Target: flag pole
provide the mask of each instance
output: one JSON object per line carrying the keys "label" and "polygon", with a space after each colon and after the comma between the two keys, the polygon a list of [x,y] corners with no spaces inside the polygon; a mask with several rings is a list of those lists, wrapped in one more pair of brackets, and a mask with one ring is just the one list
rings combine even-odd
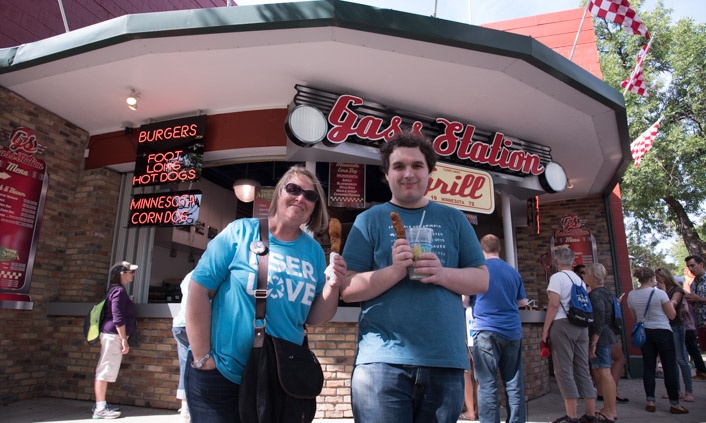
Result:
{"label": "flag pole", "polygon": [[577,45],[580,34],[588,9],[588,3],[586,7],[584,10],[580,24],[571,50],[570,54],[568,58],[571,61]]}
{"label": "flag pole", "polygon": [[649,54],[649,50],[651,46],[652,40],[656,37],[656,33],[653,33],[648,42],[647,47],[647,52],[644,57],[642,63],[640,63],[639,56],[637,62],[631,73],[623,93],[624,98],[630,86],[634,79],[637,75],[637,71],[639,67],[642,67],[646,58],[647,54]]}

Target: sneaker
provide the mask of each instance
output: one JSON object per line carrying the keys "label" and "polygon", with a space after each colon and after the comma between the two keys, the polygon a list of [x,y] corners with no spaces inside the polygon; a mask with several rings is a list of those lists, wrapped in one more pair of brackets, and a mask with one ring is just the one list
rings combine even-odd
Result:
{"label": "sneaker", "polygon": [[553,421],[552,423],[578,423],[579,421],[579,419],[570,418],[568,415],[565,415]]}
{"label": "sneaker", "polygon": [[[105,409],[107,409],[115,411],[120,411],[120,407],[109,403],[106,403]],[[95,412],[96,408],[96,406],[94,402],[92,409],[92,412]]]}
{"label": "sneaker", "polygon": [[191,422],[190,417],[189,409],[186,407],[182,407],[184,408],[179,409],[179,414],[182,422],[187,423]]}
{"label": "sneaker", "polygon": [[93,410],[92,418],[95,419],[114,419],[119,418],[121,414],[120,411],[113,410],[108,408],[103,408],[105,409],[94,411]]}

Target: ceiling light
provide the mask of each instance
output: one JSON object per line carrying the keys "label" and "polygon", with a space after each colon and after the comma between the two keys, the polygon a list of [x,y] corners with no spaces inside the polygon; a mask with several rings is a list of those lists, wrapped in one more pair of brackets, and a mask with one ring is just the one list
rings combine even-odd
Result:
{"label": "ceiling light", "polygon": [[126,102],[128,106],[131,110],[136,111],[137,109],[137,105],[140,94],[139,92],[133,89],[132,88],[130,95],[127,97]]}
{"label": "ceiling light", "polygon": [[260,183],[254,180],[250,179],[238,179],[233,184],[233,189],[236,196],[238,200],[248,203],[254,200],[256,191],[256,187],[260,187]]}

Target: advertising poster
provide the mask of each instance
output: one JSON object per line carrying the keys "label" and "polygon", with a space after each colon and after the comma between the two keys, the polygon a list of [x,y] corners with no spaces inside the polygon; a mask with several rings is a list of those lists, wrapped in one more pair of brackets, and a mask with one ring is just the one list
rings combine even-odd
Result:
{"label": "advertising poster", "polygon": [[196,181],[200,178],[203,162],[203,154],[205,139],[205,132],[207,116],[200,116],[173,120],[144,125],[139,128],[137,151],[132,187],[140,187],[164,184]]}
{"label": "advertising poster", "polygon": [[577,216],[569,214],[562,218],[561,229],[556,231],[551,241],[551,248],[553,253],[555,247],[564,246],[568,246],[575,254],[575,258],[574,265],[585,264],[591,264],[595,262],[597,255],[596,240],[589,230],[585,228]]}
{"label": "advertising poster", "polygon": [[29,293],[32,272],[41,222],[48,184],[48,178],[45,162],[33,156],[40,150],[36,137],[30,129],[20,127],[14,130],[10,138],[10,147],[0,146],[0,308],[32,310],[33,306]]}
{"label": "advertising poster", "polygon": [[328,203],[329,207],[365,208],[365,165],[353,163],[329,163],[329,196]]}

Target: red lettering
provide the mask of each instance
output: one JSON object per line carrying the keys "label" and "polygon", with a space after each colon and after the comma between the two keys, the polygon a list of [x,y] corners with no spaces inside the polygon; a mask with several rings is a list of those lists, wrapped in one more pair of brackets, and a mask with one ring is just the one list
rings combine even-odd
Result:
{"label": "red lettering", "polygon": [[349,95],[343,95],[338,98],[328,117],[328,121],[333,127],[328,134],[328,140],[333,143],[343,143],[348,137],[354,133],[354,126],[358,116],[350,107],[362,105],[363,101],[361,98]]}
{"label": "red lettering", "polygon": [[[543,167],[539,156],[519,149],[515,150],[511,149],[513,142],[499,132],[495,133],[490,144],[472,140],[476,129],[475,125],[465,125],[457,121],[453,121],[443,118],[437,118],[435,123],[444,124],[444,131],[433,140],[434,150],[442,157],[455,156],[462,160],[468,160],[478,164],[486,164],[517,172],[538,175],[543,172]],[[361,116],[352,109],[365,103],[361,97],[349,95],[341,95],[337,100],[328,116],[328,121],[332,126],[327,135],[328,141],[334,144],[345,142],[350,136],[355,136],[363,140],[375,141],[382,140],[388,141],[395,135],[402,132],[402,118],[398,116],[392,116],[389,126],[385,127],[383,119],[370,115]],[[416,134],[422,135],[423,123],[419,121],[413,121],[411,131]]]}
{"label": "red lettering", "polygon": [[443,123],[446,127],[445,132],[437,137],[433,142],[434,150],[441,156],[449,156],[456,151],[458,138],[455,134],[463,129],[463,125],[458,122],[452,122],[443,118],[437,118],[436,123]]}

